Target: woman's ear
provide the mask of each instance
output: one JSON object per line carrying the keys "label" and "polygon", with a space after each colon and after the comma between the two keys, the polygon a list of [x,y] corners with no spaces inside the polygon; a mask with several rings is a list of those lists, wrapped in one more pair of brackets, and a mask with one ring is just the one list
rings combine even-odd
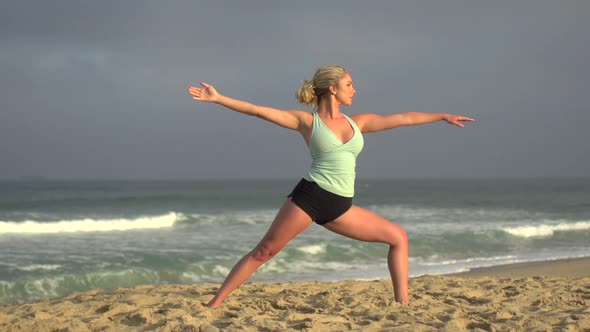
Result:
{"label": "woman's ear", "polygon": [[336,93],[336,89],[332,84],[329,88],[329,91],[331,95],[335,95]]}

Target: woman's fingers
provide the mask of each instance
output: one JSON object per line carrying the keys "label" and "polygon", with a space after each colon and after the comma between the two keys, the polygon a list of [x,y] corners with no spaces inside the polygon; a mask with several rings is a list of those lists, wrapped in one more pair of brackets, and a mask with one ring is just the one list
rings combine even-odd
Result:
{"label": "woman's fingers", "polygon": [[448,122],[451,124],[462,128],[464,128],[464,124],[462,123],[457,119],[450,119],[452,120]]}
{"label": "woman's fingers", "polygon": [[463,116],[457,115],[451,118],[449,122],[452,124],[462,128],[466,127],[465,126],[462,122],[464,121],[469,122],[474,122],[475,120],[475,119]]}
{"label": "woman's fingers", "polygon": [[204,87],[196,87],[192,86],[187,89],[188,93],[192,96],[194,100],[207,102],[214,101],[217,97],[217,93],[214,87],[204,82],[200,84]]}
{"label": "woman's fingers", "polygon": [[214,87],[204,82],[200,83],[202,87],[198,87],[190,86],[188,89],[188,93],[195,97],[193,99],[201,101],[212,101],[215,97],[217,93]]}

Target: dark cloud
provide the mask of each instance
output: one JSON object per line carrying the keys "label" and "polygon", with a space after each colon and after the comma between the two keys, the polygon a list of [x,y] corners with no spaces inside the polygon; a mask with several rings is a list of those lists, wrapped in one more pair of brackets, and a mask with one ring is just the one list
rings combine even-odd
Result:
{"label": "dark cloud", "polygon": [[341,63],[351,70],[358,92],[354,107],[345,111],[388,113],[409,110],[461,113],[476,117],[479,122],[462,131],[438,123],[419,128],[408,128],[367,136],[368,145],[359,162],[360,177],[404,177],[590,176],[587,166],[590,162],[587,91],[590,82],[590,49],[588,12],[590,5],[587,1],[478,1],[393,2],[323,1],[272,2],[268,1],[184,1],[165,3],[154,1],[99,1],[95,3],[18,1],[0,3],[0,143],[0,179],[26,176],[116,178],[139,177],[299,177],[310,163],[305,146],[297,134],[211,105],[192,102],[185,91],[187,85],[207,81],[231,96],[279,108],[295,108],[294,91],[304,77],[310,78],[317,67],[326,63]]}

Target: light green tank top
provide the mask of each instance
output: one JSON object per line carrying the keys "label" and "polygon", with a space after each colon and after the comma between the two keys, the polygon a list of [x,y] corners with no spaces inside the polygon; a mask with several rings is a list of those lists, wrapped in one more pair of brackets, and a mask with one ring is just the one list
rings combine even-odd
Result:
{"label": "light green tank top", "polygon": [[361,132],[354,121],[347,116],[343,114],[354,130],[353,138],[343,144],[324,123],[315,111],[314,115],[312,133],[308,144],[313,161],[310,169],[305,177],[306,180],[315,182],[323,189],[341,196],[350,197],[354,197],[354,191],[356,160],[364,145],[364,140]]}

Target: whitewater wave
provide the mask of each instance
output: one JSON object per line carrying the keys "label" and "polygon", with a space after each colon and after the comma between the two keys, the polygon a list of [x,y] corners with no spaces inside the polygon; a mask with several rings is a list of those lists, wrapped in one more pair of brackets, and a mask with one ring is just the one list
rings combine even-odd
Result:
{"label": "whitewater wave", "polygon": [[508,255],[488,257],[474,257],[462,259],[439,260],[438,256],[435,255],[426,260],[417,258],[414,259],[410,258],[411,262],[425,266],[434,266],[457,265],[465,265],[473,263],[492,262],[513,262],[517,260],[517,256],[512,255]]}
{"label": "whitewater wave", "polygon": [[141,284],[160,284],[162,279],[158,271],[142,268],[135,268],[121,271],[93,272],[78,274],[68,274],[31,279],[25,278],[14,281],[4,281],[0,280],[0,304],[6,304],[21,300],[29,301],[64,296],[75,292],[86,291],[91,289],[110,290],[120,287],[131,287]]}
{"label": "whitewater wave", "polygon": [[268,209],[263,209],[261,210],[254,210],[250,211],[246,210],[242,211],[234,211],[227,213],[212,214],[202,213],[187,214],[185,222],[187,224],[210,225],[224,225],[229,224],[233,225],[240,224],[254,225],[259,224],[264,224],[272,222],[278,210]]}
{"label": "whitewater wave", "polygon": [[318,245],[309,245],[300,247],[296,247],[295,249],[309,255],[314,255],[323,254],[325,253],[327,248],[327,244],[320,244]]}
{"label": "whitewater wave", "polygon": [[66,233],[89,232],[100,232],[123,231],[148,229],[169,228],[173,226],[175,222],[184,218],[182,214],[178,214],[173,212],[164,215],[156,216],[141,217],[133,219],[89,219],[69,220],[46,222],[31,221],[17,222],[0,222],[0,234],[47,234]]}
{"label": "whitewater wave", "polygon": [[17,267],[18,270],[29,272],[34,271],[49,271],[56,270],[60,269],[63,266],[59,264],[32,264],[34,265],[29,265],[21,267]]}
{"label": "whitewater wave", "polygon": [[564,231],[569,231],[590,230],[590,221],[582,221],[574,223],[566,223],[564,222],[557,224],[525,225],[526,226],[510,227],[506,227],[502,228],[503,231],[517,237],[529,238],[538,237],[548,237],[553,236],[555,232]]}

